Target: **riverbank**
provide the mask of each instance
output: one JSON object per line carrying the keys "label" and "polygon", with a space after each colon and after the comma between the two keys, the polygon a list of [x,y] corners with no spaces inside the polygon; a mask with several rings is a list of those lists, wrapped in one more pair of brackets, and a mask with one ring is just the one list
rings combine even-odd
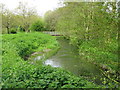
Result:
{"label": "riverbank", "polygon": [[[99,67],[98,67],[92,63],[86,62],[84,59],[83,61],[79,55],[78,48],[76,46],[72,45],[68,42],[71,42],[63,37],[56,37],[59,44],[60,44],[60,48],[56,54],[49,58],[45,61],[45,65],[51,65],[53,67],[59,67],[71,72],[75,75],[79,77],[80,76],[81,78],[81,76],[88,80],[89,80],[99,85],[102,84],[102,81],[99,79],[103,77]],[[90,79],[93,78],[95,79]]]}
{"label": "riverbank", "polygon": [[[102,76],[104,76],[99,78],[100,80],[101,82],[102,80],[102,84],[108,87],[115,88],[113,87],[118,87],[119,83],[120,83],[119,78],[120,73],[119,72],[118,64],[119,64],[118,60],[117,47],[118,47],[117,42],[116,43],[113,39],[113,43],[109,44],[105,46],[102,46],[107,48],[103,49],[101,46],[100,48],[101,44],[100,46],[98,42],[98,45],[95,44],[97,40],[95,39],[94,41],[94,39],[88,42],[88,41],[85,42],[84,40],[81,44],[77,45],[76,44],[76,43],[71,42],[70,38],[66,38],[70,41],[68,43],[72,44],[74,48],[76,46],[77,51],[79,51],[79,56],[76,56],[81,58],[77,61],[79,62],[83,61],[87,63],[91,63],[94,67],[94,65],[97,66],[102,73]],[[84,67],[86,68],[90,68],[89,64],[88,66]],[[72,72],[74,72],[73,70]]]}
{"label": "riverbank", "polygon": [[52,49],[45,49],[41,51],[32,53],[28,59],[28,61],[32,64],[44,65],[43,62],[45,62],[46,59],[52,56],[58,51],[60,47],[58,46],[57,46]]}
{"label": "riverbank", "polygon": [[[101,70],[103,73],[103,75],[107,78],[103,79],[103,83],[106,85],[118,87],[119,82],[120,83],[119,79],[119,75],[120,75],[118,64],[119,66],[118,57],[118,45],[117,41],[113,40],[112,41],[111,39],[112,43],[107,42],[103,43],[98,42],[98,43],[96,42],[101,40],[100,38],[100,40],[94,39],[86,42],[85,41],[80,45],[79,46],[79,53],[83,60],[85,60],[94,64],[101,68]],[[102,44],[104,45],[101,45]]]}
{"label": "riverbank", "polygon": [[47,50],[52,49],[57,46],[58,46],[58,44],[55,38],[49,35],[44,34],[40,33],[24,33],[20,34],[11,34],[7,35],[7,34],[2,36],[3,40],[2,41],[3,45],[2,46],[2,68],[2,82],[1,84],[2,88],[94,88],[98,88],[100,87],[80,77],[79,78],[75,76],[71,73],[59,68],[54,68],[50,66],[44,66],[37,64],[29,64],[28,60],[23,59],[25,58],[25,57],[30,55],[34,52],[40,51],[46,52],[43,50]]}

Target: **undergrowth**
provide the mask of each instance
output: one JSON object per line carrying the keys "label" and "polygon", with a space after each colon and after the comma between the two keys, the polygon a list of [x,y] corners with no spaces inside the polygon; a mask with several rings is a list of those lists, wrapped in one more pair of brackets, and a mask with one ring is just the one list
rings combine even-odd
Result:
{"label": "undergrowth", "polygon": [[2,88],[92,88],[94,87],[99,88],[96,85],[83,79],[82,77],[77,77],[72,74],[71,73],[59,68],[54,68],[50,66],[46,66],[35,64],[29,64],[27,60],[26,62],[24,59],[24,57],[32,53],[33,52],[40,51],[47,48],[53,49],[58,46],[58,44],[54,37],[40,33],[31,33],[27,34],[17,34],[5,35],[1,36],[3,37],[2,53],[2,76]]}

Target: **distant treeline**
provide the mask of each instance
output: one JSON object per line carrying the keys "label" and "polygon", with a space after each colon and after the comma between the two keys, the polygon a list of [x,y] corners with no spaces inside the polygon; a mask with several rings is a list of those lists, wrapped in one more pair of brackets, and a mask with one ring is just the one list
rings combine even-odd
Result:
{"label": "distant treeline", "polygon": [[31,7],[30,6],[29,8],[27,3],[24,3],[20,2],[17,8],[14,9],[14,11],[12,11],[7,8],[6,7],[4,4],[1,4],[2,12],[2,33],[9,33],[7,34],[11,33],[24,32],[39,31],[43,30],[45,29],[45,25],[43,20],[42,17],[39,16],[36,11],[35,8]]}

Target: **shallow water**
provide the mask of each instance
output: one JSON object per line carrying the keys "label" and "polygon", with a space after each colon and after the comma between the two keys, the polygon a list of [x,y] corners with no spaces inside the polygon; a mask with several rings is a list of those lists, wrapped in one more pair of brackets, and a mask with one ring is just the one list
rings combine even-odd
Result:
{"label": "shallow water", "polygon": [[51,57],[44,62],[45,65],[51,65],[53,67],[60,67],[65,69],[69,71],[78,76],[84,76],[82,77],[92,78],[92,79],[96,77],[98,77],[95,80],[95,82],[100,83],[100,80],[99,79],[101,78],[102,74],[99,68],[95,65],[86,61],[87,60],[81,60],[81,56],[80,58],[77,47],[73,46],[74,45],[69,44],[69,40],[67,40],[62,37],[59,37],[57,38],[61,48],[59,50],[56,54]]}
{"label": "shallow water", "polygon": [[[78,50],[77,47],[73,46],[74,45],[69,44],[69,40],[65,39],[62,37],[57,37],[57,39],[60,45],[60,48],[57,53],[43,62],[43,64],[47,65],[51,65],[53,67],[57,67],[64,68],[66,70],[71,72],[77,76],[82,76],[88,80],[92,81],[98,84],[102,84],[101,80],[100,79],[104,77],[102,74],[101,70],[100,69],[100,68],[95,65],[91,63],[86,61],[87,60],[80,59],[83,57],[80,57],[80,56],[77,50]],[[44,55],[40,56],[38,54],[35,58],[34,56],[34,60],[37,61],[38,61],[44,58]]]}

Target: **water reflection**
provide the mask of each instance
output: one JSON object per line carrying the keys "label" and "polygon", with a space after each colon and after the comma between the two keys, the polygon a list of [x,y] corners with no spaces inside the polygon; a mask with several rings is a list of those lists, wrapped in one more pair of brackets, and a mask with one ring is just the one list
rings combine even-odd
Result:
{"label": "water reflection", "polygon": [[77,47],[75,47],[70,44],[69,45],[69,41],[63,38],[60,38],[59,36],[58,41],[59,42],[61,47],[59,51],[53,56],[45,61],[44,64],[47,65],[51,65],[53,67],[60,67],[65,69],[73,73],[78,76],[88,76],[92,77],[96,76],[96,75],[100,77],[102,76],[101,72],[98,67],[97,68],[94,64],[86,62],[85,60],[81,60],[81,57],[79,57],[79,54],[77,50],[78,50]]}
{"label": "water reflection", "polygon": [[37,60],[39,60],[43,58],[43,56],[36,56],[38,57],[34,58],[35,62]]}
{"label": "water reflection", "polygon": [[52,61],[54,60],[49,59],[45,61],[46,66],[47,65],[51,65],[53,67],[61,67],[61,65],[59,65],[59,63]]}

